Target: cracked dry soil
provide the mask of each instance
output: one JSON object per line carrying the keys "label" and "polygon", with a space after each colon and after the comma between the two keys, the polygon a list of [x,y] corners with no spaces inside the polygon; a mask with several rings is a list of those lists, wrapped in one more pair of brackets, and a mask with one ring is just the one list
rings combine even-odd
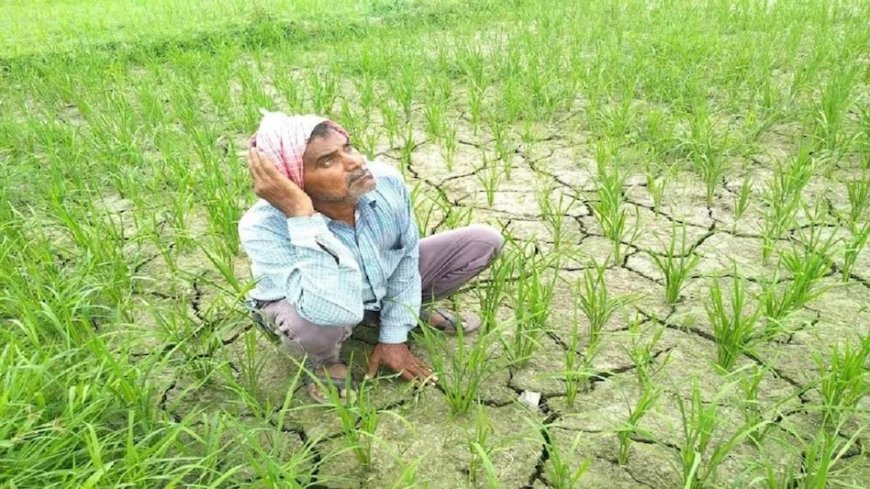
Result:
{"label": "cracked dry soil", "polygon": [[[680,469],[674,465],[682,430],[676,398],[689,399],[694,382],[708,403],[726,384],[713,367],[716,356],[715,342],[704,311],[710,276],[727,276],[734,263],[751,286],[773,270],[762,262],[758,225],[762,205],[756,193],[746,216],[734,222],[733,190],[723,184],[708,208],[703,183],[693,174],[681,173],[673,179],[660,207],[654,207],[640,175],[629,175],[623,188],[631,224],[639,229],[635,240],[625,242],[622,263],[609,264],[604,278],[613,295],[629,294],[633,299],[607,323],[601,351],[593,363],[595,372],[569,407],[564,382],[550,375],[562,369],[575,306],[573,289],[563,286],[554,291],[549,330],[528,366],[498,371],[482,386],[480,404],[491,426],[491,459],[501,487],[553,487],[548,472],[553,446],[572,467],[589,462],[581,487],[678,487]],[[488,139],[464,133],[450,171],[439,150],[421,135],[405,172],[409,186],[421,185],[417,211],[431,234],[449,227],[448,214],[424,203],[440,199],[456,210],[471,209],[471,221],[491,224],[517,239],[534,240],[541,253],[551,253],[556,240],[542,220],[534,192],[545,185],[552,186],[551,198],[575,199],[567,211],[559,241],[569,254],[552,273],[576,284],[591,259],[603,261],[612,248],[590,210],[596,198],[591,149],[568,134],[539,134],[536,141],[516,146],[510,179],[502,176],[491,207],[481,186],[481,155],[488,154]],[[470,440],[475,430],[475,414],[451,416],[444,394],[433,387],[415,391],[399,380],[381,380],[375,390],[377,407],[397,416],[382,414],[377,430],[373,466],[366,470],[347,452],[336,454],[344,444],[335,414],[319,408],[303,409],[309,402],[301,389],[292,401],[297,410],[282,425],[265,426],[277,442],[295,446],[316,439],[313,463],[319,487],[389,487],[411,463],[416,463],[415,481],[423,487],[469,487]],[[818,374],[813,357],[865,330],[870,321],[870,256],[863,252],[848,283],[842,283],[835,268],[824,281],[825,294],[792,315],[793,333],[764,344],[739,359],[737,364],[767,366],[758,398],[773,424],[760,448],[745,442],[735,448],[717,472],[717,485],[747,484],[754,463],[765,460],[797,469],[801,461],[788,447],[796,446],[818,426],[816,382]],[[201,328],[221,331],[221,342],[202,355],[227,354],[229,367],[238,373],[248,335],[255,335],[257,357],[262,366],[257,381],[258,395],[279,408],[295,368],[239,314],[228,314],[218,299],[219,279],[203,258],[191,255],[185,265],[191,279],[174,285],[141,290],[143,295],[171,304],[183,300]],[[645,436],[635,436],[627,465],[618,464],[615,428],[625,419],[641,391],[628,350],[631,340],[627,319],[638,316],[642,333],[648,338],[656,328],[665,328],[650,360],[664,393],[640,424]],[[218,385],[200,385],[180,373],[168,375],[159,406],[173,415],[213,406],[253,420],[243,404]],[[675,307],[664,301],[664,281],[650,257],[665,252],[673,223],[687,228],[687,245],[701,259]],[[870,481],[866,429],[838,467],[846,480]],[[714,441],[734,434],[742,421],[737,392],[722,400]],[[361,361],[376,342],[376,330],[360,325],[343,353],[361,376]],[[817,174],[814,191],[842,204],[843,197],[835,182]],[[524,389],[542,393],[540,408],[532,409],[515,402]],[[400,149],[382,146],[377,157],[401,167]],[[157,262],[146,261],[140,266],[142,275],[161,278],[165,272]],[[866,410],[845,427],[856,431],[868,422]],[[236,277],[247,280],[247,262],[241,256],[235,266]],[[473,295],[466,292],[457,297],[467,307],[474,307]],[[770,173],[759,158],[753,164],[760,176]],[[426,359],[426,351],[414,344],[415,351]],[[480,474],[477,485],[485,486],[485,476]],[[855,432],[839,433],[845,440]],[[150,348],[173,348],[153,343]]]}

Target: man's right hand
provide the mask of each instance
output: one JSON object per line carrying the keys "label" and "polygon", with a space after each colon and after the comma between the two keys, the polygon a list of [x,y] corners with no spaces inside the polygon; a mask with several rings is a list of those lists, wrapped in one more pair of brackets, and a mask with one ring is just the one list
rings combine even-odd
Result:
{"label": "man's right hand", "polygon": [[437,382],[437,377],[432,370],[425,366],[411,351],[406,343],[392,344],[379,343],[374,348],[369,359],[369,371],[367,377],[372,378],[376,376],[380,366],[384,365],[394,372],[400,373],[403,378],[410,381],[414,381],[421,385]]}
{"label": "man's right hand", "polygon": [[275,164],[264,154],[255,148],[250,148],[247,155],[247,165],[252,176],[255,194],[270,203],[274,207],[280,210],[288,217],[311,216],[314,212],[313,204],[309,196],[295,183],[280,172]]}

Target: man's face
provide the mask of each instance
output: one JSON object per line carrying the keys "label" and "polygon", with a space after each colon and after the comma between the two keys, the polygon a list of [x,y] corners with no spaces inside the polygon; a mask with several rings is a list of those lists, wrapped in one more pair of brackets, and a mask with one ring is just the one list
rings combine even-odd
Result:
{"label": "man's face", "polygon": [[363,194],[374,189],[377,181],[367,168],[363,156],[351,145],[348,137],[331,129],[327,134],[310,139],[303,154],[304,176],[304,190],[314,201],[355,204]]}

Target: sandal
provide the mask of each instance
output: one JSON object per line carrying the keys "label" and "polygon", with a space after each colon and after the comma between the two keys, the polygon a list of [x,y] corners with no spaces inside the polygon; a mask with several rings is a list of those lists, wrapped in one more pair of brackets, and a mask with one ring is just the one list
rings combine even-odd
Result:
{"label": "sandal", "polygon": [[[480,328],[481,324],[481,320],[476,314],[470,313],[465,314],[463,318],[443,308],[434,308],[432,309],[424,309],[420,314],[420,319],[432,327],[448,334],[456,334],[460,328],[465,335],[473,332]],[[442,320],[433,324],[431,320],[433,313],[440,315]]]}
{"label": "sandal", "polygon": [[[358,383],[351,379],[348,382],[345,377],[334,377],[322,371],[316,373],[310,369],[304,384],[309,395],[314,401],[320,404],[331,404],[331,397],[328,391],[334,388],[338,393],[339,399],[346,399],[354,395],[358,388]],[[327,389],[325,396],[323,389]]]}

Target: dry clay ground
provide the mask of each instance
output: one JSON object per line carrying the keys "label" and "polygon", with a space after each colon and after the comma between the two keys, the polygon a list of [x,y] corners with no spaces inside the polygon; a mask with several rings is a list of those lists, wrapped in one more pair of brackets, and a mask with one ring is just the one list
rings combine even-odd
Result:
{"label": "dry clay ground", "polygon": [[[548,438],[574,468],[586,459],[591,463],[581,482],[584,487],[678,487],[677,452],[682,429],[676,398],[689,399],[695,378],[706,403],[727,383],[713,368],[717,351],[704,310],[712,274],[728,277],[734,262],[751,287],[774,267],[762,265],[760,231],[762,205],[760,197],[775,161],[784,159],[792,149],[785,143],[790,129],[773,130],[762,144],[764,151],[745,163],[755,182],[749,211],[735,224],[733,206],[742,174],[730,175],[708,208],[703,183],[692,173],[676,173],[659,208],[655,208],[640,171],[630,173],[623,188],[631,224],[639,227],[620,264],[608,263],[605,282],[612,295],[629,294],[633,300],[608,322],[602,350],[593,363],[595,372],[571,408],[565,401],[565,383],[552,375],[564,369],[566,341],[574,318],[574,292],[566,284],[579,282],[591,258],[603,263],[612,249],[589,207],[597,199],[592,145],[577,131],[540,127],[535,140],[516,145],[510,180],[503,176],[490,208],[478,176],[484,154],[493,160],[491,138],[462,130],[453,168],[449,171],[440,148],[419,135],[406,175],[409,185],[421,184],[417,195],[418,219],[428,218],[428,233],[443,230],[443,214],[426,203],[445,198],[455,210],[472,209],[471,221],[492,224],[515,238],[534,240],[542,253],[549,253],[554,241],[542,219],[534,192],[551,182],[554,201],[561,195],[577,199],[566,213],[561,240],[568,254],[560,263],[549,329],[532,361],[525,368],[502,368],[484,382],[479,401],[491,426],[491,460],[502,487],[547,487],[546,467],[552,455],[544,443],[539,423],[548,423]],[[280,425],[276,415],[264,424],[214,377],[208,382],[200,382],[185,369],[161,373],[166,388],[159,400],[161,408],[176,417],[194,410],[223,410],[243,420],[240,428],[293,451],[309,440],[319,439],[314,456],[321,485],[328,487],[387,487],[415,463],[415,484],[433,487],[470,486],[468,470],[472,456],[468,446],[475,429],[475,413],[452,417],[443,392],[431,387],[416,392],[401,380],[381,379],[375,390],[375,404],[397,416],[382,413],[377,427],[373,466],[365,470],[349,452],[334,453],[346,445],[336,415],[328,409],[313,406],[301,388],[291,402],[300,408]],[[820,376],[813,355],[827,355],[828,347],[866,334],[870,315],[870,252],[862,252],[849,283],[843,283],[835,266],[819,286],[827,291],[789,319],[795,329],[739,358],[737,367],[754,364],[767,367],[758,396],[773,423],[759,449],[747,441],[737,446],[718,472],[719,484],[748,485],[752,464],[768,462],[798,469],[801,444],[794,433],[810,438],[819,431],[818,392],[811,386]],[[201,254],[191,254],[177,263],[182,273],[171,273],[157,256],[137,270],[143,281],[142,303],[177,311],[180,303],[195,322],[220,333],[221,343],[202,355],[222,356],[237,375],[252,353],[260,369],[254,394],[280,408],[295,369],[279,349],[253,328],[238,306],[231,311],[223,297],[223,278]],[[627,320],[639,316],[642,334],[649,340],[657,329],[665,329],[654,349],[655,380],[665,392],[640,424],[647,434],[635,437],[627,466],[617,464],[617,439],[613,429],[626,419],[641,390],[627,349],[631,341]],[[675,308],[665,304],[663,279],[648,254],[665,252],[673,223],[685,226],[692,251],[702,258]],[[866,429],[836,467],[842,480],[870,481],[870,462],[863,450],[870,441]],[[835,209],[849,206],[839,181],[851,175],[834,172],[828,177],[816,175],[804,191],[806,201],[827,200]],[[735,434],[743,421],[736,389],[721,402],[715,441]],[[344,352],[355,357],[355,374],[362,376],[361,358],[374,346],[377,335],[371,327],[359,326]],[[140,356],[174,347],[152,333],[160,328],[155,313],[143,313],[139,332],[147,340]],[[382,143],[377,157],[400,167],[400,149]],[[846,439],[868,423],[867,414],[859,414],[840,433]],[[516,402],[525,390],[542,393],[538,409]],[[248,263],[241,253],[234,265],[236,278],[249,280]],[[475,309],[475,295],[465,291],[457,296],[461,307]],[[123,220],[130,206],[122,200],[109,204]],[[513,312],[506,306],[500,313],[509,321]],[[416,343],[412,347],[424,359],[427,353]]]}

